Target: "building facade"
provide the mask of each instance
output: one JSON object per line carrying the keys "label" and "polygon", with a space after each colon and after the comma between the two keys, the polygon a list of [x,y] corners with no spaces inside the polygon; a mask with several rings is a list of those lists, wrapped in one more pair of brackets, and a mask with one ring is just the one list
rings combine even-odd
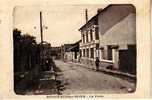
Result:
{"label": "building facade", "polygon": [[81,40],[82,40],[80,44],[80,48],[81,62],[93,65],[95,60],[95,58],[99,56],[98,52],[99,48],[99,39],[98,24],[98,18],[99,17],[95,16],[93,17],[88,21],[87,22],[84,26],[82,26],[79,30],[81,33]]}
{"label": "building facade", "polygon": [[82,42],[80,45],[80,49],[82,56],[82,61],[87,63],[87,64],[91,61],[95,61],[96,56],[97,58],[98,56],[101,62],[101,64],[102,68],[103,66],[102,64],[106,64],[108,65],[104,67],[112,69],[118,70],[133,74],[136,74],[136,10],[134,6],[129,4],[111,4],[113,5],[108,5],[107,7],[102,10],[101,10],[84,25],[80,28]]}
{"label": "building facade", "polygon": [[61,59],[64,61],[69,61],[67,60],[71,59],[70,49],[69,51],[68,49],[72,47],[72,44],[63,44],[65,45],[61,45]]}
{"label": "building facade", "polygon": [[79,47],[81,40],[78,41],[72,44],[65,44],[61,47],[61,51],[62,59],[65,61],[70,61],[79,62],[80,60],[80,52]]}
{"label": "building facade", "polygon": [[129,4],[118,4],[114,5],[110,5],[103,10],[98,16],[99,29],[100,39],[100,50],[101,54],[100,59],[103,61],[112,62],[113,64],[113,69],[119,69],[119,70],[135,74],[136,72],[136,10],[134,6]]}

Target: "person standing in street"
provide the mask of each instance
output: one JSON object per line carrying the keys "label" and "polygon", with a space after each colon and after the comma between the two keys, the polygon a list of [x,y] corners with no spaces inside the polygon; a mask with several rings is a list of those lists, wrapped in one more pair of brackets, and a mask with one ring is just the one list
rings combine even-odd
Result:
{"label": "person standing in street", "polygon": [[99,65],[100,61],[98,57],[96,57],[95,63],[96,67],[96,71],[99,71]]}
{"label": "person standing in street", "polygon": [[46,69],[48,72],[51,68],[51,58],[49,56],[46,60]]}

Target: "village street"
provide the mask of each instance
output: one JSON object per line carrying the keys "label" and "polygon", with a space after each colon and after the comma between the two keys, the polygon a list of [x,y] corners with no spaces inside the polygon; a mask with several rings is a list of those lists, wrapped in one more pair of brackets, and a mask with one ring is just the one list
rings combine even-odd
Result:
{"label": "village street", "polygon": [[63,92],[62,90],[61,93],[64,94],[77,94],[82,93],[80,94],[91,93],[127,93],[128,91],[128,89],[133,89],[135,84],[127,81],[120,78],[115,77],[107,74],[105,74],[101,72],[97,72],[97,71],[85,68],[82,67],[84,66],[78,65],[75,63],[69,62],[65,62],[57,60],[56,59],[55,63],[58,68],[62,70],[61,71],[59,74],[58,79],[61,80],[61,81],[64,86]]}
{"label": "village street", "polygon": [[[14,90],[16,94],[29,95],[47,95],[56,94],[60,95],[65,94],[88,94],[121,93],[131,93],[135,91],[136,87],[136,72],[137,74],[136,66],[137,59],[136,40],[136,10],[134,6],[130,4],[110,4],[106,5],[91,5],[87,6],[79,5],[80,6],[71,5],[49,7],[41,7],[43,11],[37,8],[33,7],[27,7],[23,8],[17,7],[14,13],[15,18],[15,22],[13,30],[13,40],[14,78]],[[26,16],[27,13],[30,16]],[[25,18],[25,21],[21,20]]]}

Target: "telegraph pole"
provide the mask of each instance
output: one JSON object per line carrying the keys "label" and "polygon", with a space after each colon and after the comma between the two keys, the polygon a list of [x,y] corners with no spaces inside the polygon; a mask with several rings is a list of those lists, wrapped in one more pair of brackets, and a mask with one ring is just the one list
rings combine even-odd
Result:
{"label": "telegraph pole", "polygon": [[42,20],[42,11],[40,11],[40,33],[41,41],[40,45],[41,43],[40,49],[40,53],[41,51],[40,56],[41,62],[40,60],[41,66],[41,70],[43,67],[44,62],[44,58],[43,49],[44,49],[43,44],[43,27],[42,23],[43,25]]}
{"label": "telegraph pole", "polygon": [[40,11],[40,27],[41,39],[41,43],[43,43],[43,26],[42,23],[43,25],[42,20],[42,11]]}

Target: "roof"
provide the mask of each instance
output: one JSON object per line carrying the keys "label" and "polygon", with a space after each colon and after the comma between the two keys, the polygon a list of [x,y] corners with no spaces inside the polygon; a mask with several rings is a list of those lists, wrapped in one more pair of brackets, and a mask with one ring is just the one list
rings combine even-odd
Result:
{"label": "roof", "polygon": [[79,43],[82,41],[80,40],[78,41],[73,44],[72,45],[68,50],[69,51],[79,51]]}
{"label": "roof", "polygon": [[83,28],[90,22],[96,18],[97,18],[98,15],[103,12],[107,10],[109,7],[114,6],[131,6],[135,9],[134,5],[130,4],[111,4],[109,5],[102,10],[101,10],[90,19],[87,23],[82,26],[81,27],[79,30],[79,31],[83,29],[81,28]]}
{"label": "roof", "polygon": [[70,52],[72,49],[72,51],[76,49],[74,49],[76,46],[77,49],[76,50],[80,49],[79,48],[79,43],[82,41],[80,40],[78,41],[74,42],[76,43],[70,44],[65,44],[61,47],[63,47],[65,52]]}
{"label": "roof", "polygon": [[79,51],[79,44],[77,44],[73,46],[68,49],[68,51]]}
{"label": "roof", "polygon": [[71,44],[64,44],[64,50],[67,51],[68,51],[68,47],[69,48],[73,45]]}

